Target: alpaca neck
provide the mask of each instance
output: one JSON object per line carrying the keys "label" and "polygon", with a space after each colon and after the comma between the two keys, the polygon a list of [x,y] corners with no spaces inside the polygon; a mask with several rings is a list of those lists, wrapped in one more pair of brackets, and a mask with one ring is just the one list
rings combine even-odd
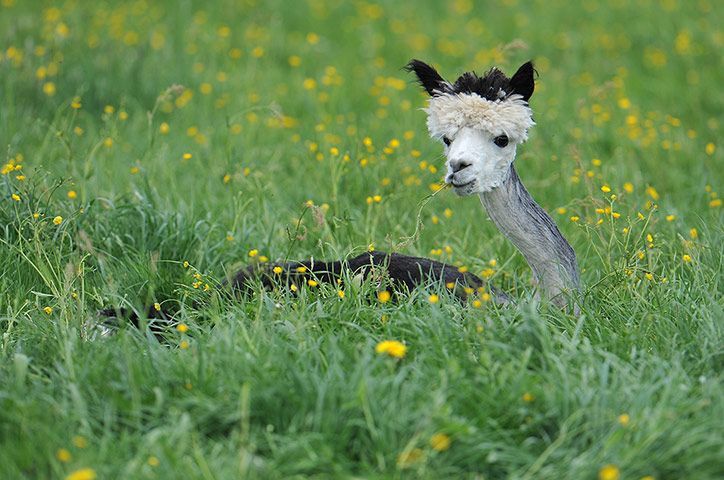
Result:
{"label": "alpaca neck", "polygon": [[[522,183],[512,163],[510,169],[502,185],[489,191],[479,194],[482,203],[490,217],[504,236],[509,239],[524,257],[533,271],[538,287],[536,298],[542,295],[564,309],[570,298],[577,298],[580,288],[577,264],[574,250],[560,232],[552,218],[532,198]],[[576,304],[573,312],[579,312]],[[569,292],[570,296],[564,293]]]}

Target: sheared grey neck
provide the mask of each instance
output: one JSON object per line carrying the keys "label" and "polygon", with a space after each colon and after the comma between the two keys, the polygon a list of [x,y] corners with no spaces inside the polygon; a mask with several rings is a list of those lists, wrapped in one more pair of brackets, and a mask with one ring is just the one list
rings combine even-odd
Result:
{"label": "sheared grey neck", "polygon": [[574,250],[560,232],[556,224],[546,211],[535,202],[522,183],[512,163],[509,172],[502,185],[489,191],[479,194],[482,203],[490,217],[504,236],[508,238],[522,254],[533,271],[538,287],[536,299],[542,295],[563,309],[567,308],[571,299],[574,303],[573,311],[576,316],[579,312],[578,300],[580,289],[578,269]]}

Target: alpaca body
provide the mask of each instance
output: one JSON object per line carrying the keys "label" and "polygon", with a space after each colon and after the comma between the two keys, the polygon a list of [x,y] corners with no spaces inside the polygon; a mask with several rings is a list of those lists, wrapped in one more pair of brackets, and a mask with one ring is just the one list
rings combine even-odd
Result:
{"label": "alpaca body", "polygon": [[[376,283],[384,284],[387,280],[391,289],[399,292],[408,291],[426,283],[435,283],[453,287],[452,290],[459,299],[467,298],[465,288],[485,289],[487,283],[475,275],[468,272],[460,272],[457,267],[427,258],[379,251],[370,251],[346,260],[324,262],[312,260],[296,261],[285,263],[266,263],[250,266],[240,270],[223,285],[235,293],[246,293],[260,283],[266,290],[278,286],[302,286],[310,280],[332,284],[344,282],[345,277],[360,282],[371,278]],[[493,288],[493,298],[500,303],[507,303],[507,296]]]}

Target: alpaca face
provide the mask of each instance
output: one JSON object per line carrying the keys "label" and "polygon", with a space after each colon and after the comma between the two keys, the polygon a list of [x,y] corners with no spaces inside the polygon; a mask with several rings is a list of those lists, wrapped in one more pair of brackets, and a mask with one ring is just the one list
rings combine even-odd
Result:
{"label": "alpaca face", "polygon": [[510,80],[500,71],[494,68],[481,78],[474,73],[465,73],[453,84],[443,80],[433,68],[417,60],[408,63],[407,70],[415,72],[422,86],[431,96],[426,111],[428,115],[427,125],[431,136],[445,143],[447,173],[446,182],[452,186],[455,193],[462,196],[489,191],[501,185],[515,157],[517,145],[527,140],[527,131],[534,123],[528,101],[534,90],[534,70],[531,62],[524,64]]}
{"label": "alpaca face", "polygon": [[445,148],[447,174],[445,180],[447,184],[451,185],[456,195],[463,196],[490,191],[494,188],[500,186],[505,178],[515,157],[516,147],[505,134],[498,135],[481,129],[466,126],[461,129],[452,137],[444,137],[449,143]]}

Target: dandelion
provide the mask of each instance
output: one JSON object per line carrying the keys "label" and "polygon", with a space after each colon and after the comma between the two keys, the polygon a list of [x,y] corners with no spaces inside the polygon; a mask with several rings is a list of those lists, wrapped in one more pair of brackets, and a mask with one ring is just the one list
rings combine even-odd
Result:
{"label": "dandelion", "polygon": [[630,421],[630,417],[628,414],[624,413],[620,415],[619,415],[617,420],[622,426],[626,426],[628,425]]}
{"label": "dandelion", "polygon": [[379,292],[378,295],[378,299],[381,303],[385,303],[389,301],[391,297],[391,293],[390,292],[385,290],[386,291]]}
{"label": "dandelion", "polygon": [[619,469],[614,465],[610,464],[603,467],[599,472],[599,480],[618,480],[620,477],[620,473]]}
{"label": "dandelion", "polygon": [[439,300],[439,296],[436,294],[431,294],[428,299],[430,303],[437,303]]}
{"label": "dandelion", "polygon": [[86,447],[87,445],[87,441],[81,436],[74,436],[72,440],[73,444],[77,447],[82,449]]}
{"label": "dandelion", "polygon": [[57,457],[59,461],[66,463],[71,461],[72,459],[71,453],[66,449],[65,448],[61,448],[56,451],[56,459]]}
{"label": "dandelion", "polygon": [[46,82],[43,86],[43,92],[48,96],[54,96],[56,92],[56,87],[54,83],[52,82]]}
{"label": "dandelion", "polygon": [[535,399],[534,395],[531,394],[527,392],[523,394],[523,401],[527,403],[533,402]]}
{"label": "dandelion", "polygon": [[657,191],[651,186],[650,186],[646,188],[645,193],[649,195],[653,200],[657,200],[659,199],[659,195]]}
{"label": "dandelion", "polygon": [[414,448],[408,452],[404,452],[397,456],[397,464],[401,467],[405,467],[413,463],[421,461],[424,457],[424,452],[418,448]]}
{"label": "dandelion", "polygon": [[434,449],[438,451],[445,451],[450,447],[451,441],[449,436],[443,433],[435,433],[430,439],[430,446]]}
{"label": "dandelion", "polygon": [[65,477],[65,480],[93,480],[97,478],[96,472],[91,468],[84,468],[82,469],[76,470],[72,472]]}
{"label": "dandelion", "polygon": [[385,353],[396,358],[403,358],[405,355],[407,350],[407,346],[402,343],[398,341],[393,341],[387,340],[379,343],[376,347],[376,351],[379,355]]}
{"label": "dandelion", "polygon": [[187,325],[181,323],[177,325],[176,328],[179,332],[184,333],[188,331],[188,329]]}

